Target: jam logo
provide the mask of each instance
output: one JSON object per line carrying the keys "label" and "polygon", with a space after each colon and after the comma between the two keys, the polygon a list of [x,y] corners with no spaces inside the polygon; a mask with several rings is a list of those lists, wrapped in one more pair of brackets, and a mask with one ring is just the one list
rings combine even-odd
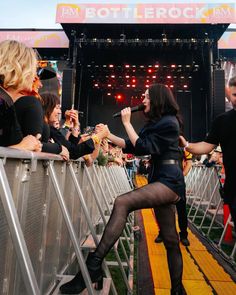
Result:
{"label": "jam logo", "polygon": [[71,4],[58,4],[57,9],[56,21],[58,21],[58,19],[69,20],[71,21],[69,22],[83,22],[85,18],[85,14],[84,12],[83,5]]}

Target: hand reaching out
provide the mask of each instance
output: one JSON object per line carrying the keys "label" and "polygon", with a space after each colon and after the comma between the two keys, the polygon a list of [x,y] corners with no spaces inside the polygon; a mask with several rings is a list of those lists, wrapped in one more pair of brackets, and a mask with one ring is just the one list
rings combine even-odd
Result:
{"label": "hand reaching out", "polygon": [[96,135],[98,135],[100,139],[102,139],[108,137],[110,133],[110,131],[107,125],[101,124],[101,123],[97,125],[96,124],[95,131]]}
{"label": "hand reaching out", "polygon": [[181,147],[185,147],[186,146],[188,142],[187,141],[183,136],[179,136],[179,146]]}

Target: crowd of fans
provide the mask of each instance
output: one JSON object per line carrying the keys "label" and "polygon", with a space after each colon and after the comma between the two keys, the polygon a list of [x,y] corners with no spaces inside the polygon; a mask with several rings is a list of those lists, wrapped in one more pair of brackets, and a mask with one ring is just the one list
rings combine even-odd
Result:
{"label": "crowd of fans", "polygon": [[108,131],[107,125],[99,124],[94,127],[87,126],[81,133],[79,118],[79,114],[78,110],[70,109],[65,112],[65,121],[61,122],[61,108],[60,99],[56,94],[43,92],[43,80],[55,77],[55,72],[47,70],[38,66],[38,56],[34,50],[17,41],[8,40],[0,43],[0,146],[32,151],[51,153],[59,155],[65,160],[83,158],[89,167],[96,159],[99,165],[127,165],[128,170],[129,157],[122,153],[122,149],[114,145],[107,140]]}
{"label": "crowd of fans", "polygon": [[[137,159],[131,154],[123,154],[122,149],[116,146],[106,138],[108,131],[105,125],[99,124],[94,127],[88,126],[81,133],[79,118],[79,111],[72,109],[65,111],[65,121],[61,122],[61,111],[60,98],[54,94],[50,93],[43,93],[39,94],[39,90],[43,87],[43,79],[53,78],[56,74],[37,66],[37,55],[32,49],[17,41],[5,41],[0,43],[0,112],[1,116],[0,137],[0,145],[15,148],[39,152],[39,151],[61,155],[64,160],[77,159],[83,156],[86,163],[89,167],[96,159],[99,166],[114,165],[125,166],[132,180],[137,172],[144,175],[148,175],[150,165],[148,157]],[[209,166],[215,163],[223,164],[219,157],[220,153],[216,150],[204,163]]]}

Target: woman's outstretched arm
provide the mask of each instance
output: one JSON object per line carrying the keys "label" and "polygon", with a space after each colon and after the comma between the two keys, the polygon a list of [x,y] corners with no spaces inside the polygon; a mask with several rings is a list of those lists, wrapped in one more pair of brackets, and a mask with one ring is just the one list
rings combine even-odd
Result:
{"label": "woman's outstretched arm", "polygon": [[111,133],[109,133],[108,138],[113,143],[118,146],[122,148],[125,148],[126,146],[125,141],[124,139],[117,136]]}

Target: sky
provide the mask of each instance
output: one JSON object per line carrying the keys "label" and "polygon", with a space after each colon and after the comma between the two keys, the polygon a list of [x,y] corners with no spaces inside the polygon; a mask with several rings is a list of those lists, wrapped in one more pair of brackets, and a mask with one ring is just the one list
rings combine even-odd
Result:
{"label": "sky", "polygon": [[[123,0],[111,0],[107,1],[101,0],[84,0],[80,1],[72,0],[42,0],[38,1],[28,0],[0,0],[0,9],[1,13],[0,20],[0,29],[61,29],[61,25],[55,23],[56,11],[56,7],[58,3],[72,3],[76,4],[83,3],[128,3],[164,3],[200,3],[204,2],[211,3],[235,3],[235,0],[171,0],[142,0],[138,1],[130,0],[131,1]],[[229,26],[236,29],[236,24]]]}

